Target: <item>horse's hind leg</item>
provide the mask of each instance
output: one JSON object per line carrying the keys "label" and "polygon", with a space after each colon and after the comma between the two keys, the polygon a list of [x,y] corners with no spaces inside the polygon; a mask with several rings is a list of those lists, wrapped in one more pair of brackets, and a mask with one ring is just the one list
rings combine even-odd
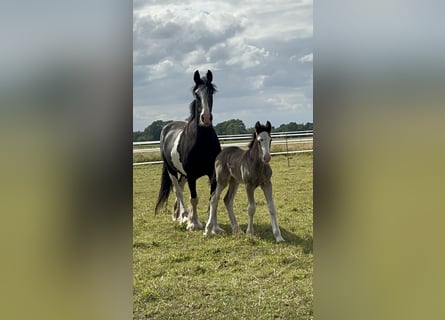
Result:
{"label": "horse's hind leg", "polygon": [[224,202],[228,212],[229,217],[231,222],[232,230],[233,233],[238,233],[242,232],[237,222],[235,214],[233,208],[234,198],[237,192],[239,185],[239,184],[236,180],[232,178],[229,183],[229,187],[227,192],[224,198]]}
{"label": "horse's hind leg", "polygon": [[[181,221],[181,220],[184,215],[184,206],[182,206],[182,212],[179,198],[176,195],[176,197],[172,213],[172,217],[173,221]],[[186,181],[186,177],[182,175],[178,181],[179,186],[181,190],[184,190],[184,188]]]}
{"label": "horse's hind leg", "polygon": [[269,210],[271,221],[273,233],[276,240],[276,242],[281,242],[286,241],[282,238],[281,233],[278,224],[276,210],[272,194],[272,184],[269,180],[266,184],[262,185],[261,186],[265,196]]}
{"label": "horse's hind leg", "polygon": [[177,219],[180,223],[185,222],[183,221],[187,219],[188,214],[185,207],[184,202],[183,191],[183,187],[184,183],[180,183],[175,175],[171,174],[169,174],[174,187],[174,188],[176,195],[176,199],[174,207],[174,213],[175,215],[177,211],[178,213],[178,217]]}

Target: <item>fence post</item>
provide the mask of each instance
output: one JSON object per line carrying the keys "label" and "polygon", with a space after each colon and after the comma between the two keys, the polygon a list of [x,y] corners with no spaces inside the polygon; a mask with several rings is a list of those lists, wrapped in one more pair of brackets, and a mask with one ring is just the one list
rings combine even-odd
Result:
{"label": "fence post", "polygon": [[286,155],[287,159],[288,167],[290,167],[289,157],[288,142],[288,136],[286,133],[285,137],[286,145]]}

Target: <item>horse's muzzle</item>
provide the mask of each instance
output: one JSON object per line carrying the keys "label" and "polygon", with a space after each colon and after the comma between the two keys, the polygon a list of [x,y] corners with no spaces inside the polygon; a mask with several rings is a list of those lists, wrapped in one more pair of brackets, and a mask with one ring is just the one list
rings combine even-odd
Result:
{"label": "horse's muzzle", "polygon": [[213,124],[212,123],[213,117],[211,113],[202,113],[200,119],[201,125],[205,126],[209,126]]}

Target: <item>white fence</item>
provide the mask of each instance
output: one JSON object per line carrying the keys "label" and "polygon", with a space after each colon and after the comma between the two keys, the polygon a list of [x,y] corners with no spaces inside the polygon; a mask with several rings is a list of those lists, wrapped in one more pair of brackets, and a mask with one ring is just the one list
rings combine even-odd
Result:
{"label": "white fence", "polygon": [[[313,148],[309,149],[293,150],[289,150],[289,145],[304,144],[313,144],[313,130],[309,130],[307,131],[277,132],[271,134],[272,138],[272,146],[281,145],[285,146],[286,151],[276,152],[272,152],[271,155],[279,155],[286,154],[286,155],[298,153],[312,152]],[[222,135],[218,136],[222,148],[230,146],[246,147],[251,140],[253,134],[242,134],[238,135]],[[133,142],[133,153],[160,153],[160,141],[145,141],[143,142]],[[139,162],[133,163],[133,166],[152,164],[161,164],[163,161],[149,161],[147,162]]]}

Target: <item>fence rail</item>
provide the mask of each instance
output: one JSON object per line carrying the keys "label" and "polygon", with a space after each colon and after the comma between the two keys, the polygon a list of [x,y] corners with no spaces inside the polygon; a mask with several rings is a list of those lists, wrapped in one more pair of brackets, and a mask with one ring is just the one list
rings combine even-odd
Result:
{"label": "fence rail", "polygon": [[[313,133],[312,129],[307,131],[298,131],[286,132],[272,133],[272,146],[282,145],[286,145],[286,151],[272,152],[271,155],[286,155],[300,153],[312,152],[314,148],[299,150],[289,150],[289,145],[305,144],[309,144],[313,143]],[[252,134],[240,134],[236,135],[222,135],[218,136],[221,143],[221,147],[224,148],[230,146],[234,146],[245,147],[250,141],[252,137]],[[143,141],[141,142],[133,142],[133,154],[140,153],[145,153],[160,152],[160,141]],[[162,164],[162,161],[148,161],[144,162],[134,162],[133,166],[153,164]]]}

